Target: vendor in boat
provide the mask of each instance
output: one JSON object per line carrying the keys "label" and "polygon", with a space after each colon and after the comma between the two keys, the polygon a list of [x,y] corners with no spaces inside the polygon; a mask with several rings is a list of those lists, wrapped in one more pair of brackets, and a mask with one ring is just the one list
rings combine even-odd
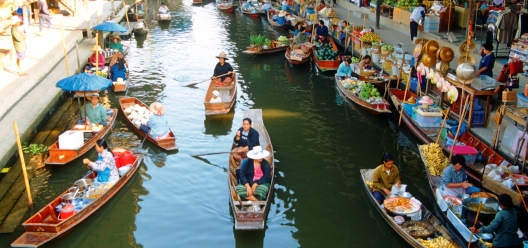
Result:
{"label": "vendor in boat", "polygon": [[264,0],[263,3],[265,3],[261,6],[261,10],[265,12],[269,11],[267,10],[272,10],[273,8],[271,4],[270,0]]}
{"label": "vendor in boat", "polygon": [[121,39],[119,34],[113,34],[111,38],[111,42],[110,43],[109,48],[113,50],[117,50],[122,53],[123,51],[123,46],[121,42]]}
{"label": "vendor in boat", "polygon": [[358,66],[361,70],[369,70],[373,69],[373,65],[374,66],[370,55],[365,55],[359,63]]}
{"label": "vendor in boat", "polygon": [[219,61],[215,67],[213,77],[210,79],[214,80],[214,82],[216,87],[221,87],[230,86],[233,80],[231,76],[233,70],[232,66],[228,63],[225,61],[228,60],[226,53],[222,52],[217,56],[215,57],[219,59]]}
{"label": "vendor in boat", "polygon": [[295,44],[300,44],[304,43],[309,42],[309,38],[306,35],[306,31],[304,27],[301,27],[300,30],[300,32],[295,36],[294,41]]}
{"label": "vendor in boat", "polygon": [[169,10],[165,3],[166,2],[162,2],[160,8],[158,10],[159,14],[168,14],[169,12]]}
{"label": "vendor in boat", "polygon": [[149,135],[153,138],[157,140],[164,139],[170,137],[170,130],[166,116],[164,115],[165,111],[164,105],[158,102],[154,102],[149,106],[150,112],[154,114],[150,116],[147,124],[150,129]]}
{"label": "vendor in boat", "polygon": [[136,3],[131,6],[129,10],[130,13],[135,13],[136,11],[138,12],[143,11],[143,1],[141,0],[136,0]]}
{"label": "vendor in boat", "polygon": [[346,32],[345,31],[346,29],[349,25],[348,21],[344,20],[342,23],[342,25],[339,37],[340,42],[344,45],[345,45]]}
{"label": "vendor in boat", "polygon": [[[85,125],[96,125],[100,124],[104,126],[111,117],[107,116],[107,112],[106,108],[99,104],[99,94],[95,93],[91,95],[91,103],[88,103],[86,107],[82,108],[81,112],[82,118],[85,118]],[[85,114],[86,111],[86,116]]]}
{"label": "vendor in boat", "polygon": [[451,165],[447,166],[442,172],[441,187],[439,188],[442,192],[443,197],[447,195],[453,196],[457,196],[463,194],[469,194],[481,191],[477,187],[473,187],[467,180],[467,175],[463,167],[466,163],[465,158],[461,155],[454,155],[451,160]]}
{"label": "vendor in boat", "polygon": [[220,99],[220,95],[219,91],[215,90],[212,93],[211,100],[210,98],[210,103],[221,103],[222,101],[221,97]]}
{"label": "vendor in boat", "polygon": [[329,28],[324,25],[324,21],[323,20],[319,20],[319,23],[317,27],[316,28],[315,37],[316,41],[321,42],[319,43],[324,43],[328,42],[328,33],[329,33],[328,29]]}
{"label": "vendor in boat", "polygon": [[382,204],[386,196],[391,194],[391,189],[393,185],[399,187],[401,184],[399,170],[395,164],[394,166],[394,156],[386,152],[381,159],[382,164],[377,167],[374,172],[372,178],[373,185],[372,183],[373,190],[372,194],[379,204]]}
{"label": "vendor in boat", "polygon": [[498,212],[492,222],[487,226],[482,227],[478,229],[474,227],[469,228],[472,232],[477,233],[495,233],[495,236],[492,242],[494,248],[519,248],[521,243],[517,233],[518,229],[519,212],[514,208],[511,196],[507,194],[502,194],[498,196],[499,206],[503,209]]}
{"label": "vendor in boat", "polygon": [[259,134],[257,130],[252,127],[252,120],[249,118],[244,118],[243,121],[242,127],[237,130],[236,135],[234,139],[235,148],[231,152],[235,161],[239,162],[246,157],[246,153],[254,147],[260,145],[259,140]]}
{"label": "vendor in boat", "polygon": [[100,182],[116,182],[119,178],[119,174],[117,169],[115,160],[112,152],[109,148],[106,141],[103,139],[96,140],[95,149],[98,153],[98,157],[96,161],[93,162],[87,158],[83,158],[83,164],[87,165],[88,168],[97,172],[97,176],[93,181]]}
{"label": "vendor in boat", "polygon": [[110,70],[111,79],[113,82],[117,81],[117,78],[121,78],[125,80],[127,79],[126,77],[126,73],[127,69],[123,58],[118,58],[117,63],[113,64]]}
{"label": "vendor in boat", "polygon": [[102,52],[103,51],[99,45],[94,45],[94,47],[90,50],[94,51],[94,52],[89,59],[89,64],[87,69],[95,70],[95,69],[97,65],[98,70],[102,71],[103,70],[105,69],[105,57]]}
{"label": "vendor in boat", "polygon": [[346,78],[344,77],[348,78],[351,77],[352,73],[352,69],[350,65],[351,64],[351,60],[350,58],[346,58],[339,66],[337,72],[337,76],[341,77],[341,79]]}
{"label": "vendor in boat", "polygon": [[269,163],[265,158],[269,156],[270,152],[261,148],[260,146],[255,146],[253,149],[247,152],[248,159],[244,159],[239,170],[238,177],[239,183],[236,187],[236,191],[239,196],[244,199],[254,201],[264,201],[266,198],[269,190],[271,179],[271,167]]}
{"label": "vendor in boat", "polygon": [[301,27],[303,27],[303,22],[299,22],[295,24],[294,27],[294,37],[297,36],[298,32],[299,34],[300,32]]}

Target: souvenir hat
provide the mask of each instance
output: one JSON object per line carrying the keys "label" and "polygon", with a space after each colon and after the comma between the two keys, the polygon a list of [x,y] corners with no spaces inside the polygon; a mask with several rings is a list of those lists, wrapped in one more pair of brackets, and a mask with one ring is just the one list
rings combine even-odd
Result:
{"label": "souvenir hat", "polygon": [[102,51],[102,48],[98,45],[94,45],[91,50],[94,51]]}
{"label": "souvenir hat", "polygon": [[282,17],[286,15],[288,13],[286,11],[282,10],[281,10],[278,15],[280,17]]}
{"label": "souvenir hat", "polygon": [[16,16],[13,16],[11,20],[12,20],[12,25],[17,23],[22,21],[21,20],[18,16],[14,15]]}
{"label": "souvenir hat", "polygon": [[121,38],[119,34],[115,33],[112,35],[112,39],[116,39],[121,40]]}
{"label": "souvenir hat", "polygon": [[434,67],[434,66],[436,62],[436,58],[426,53],[426,54],[423,55],[421,60],[425,66],[429,68]]}
{"label": "souvenir hat", "polygon": [[457,60],[458,65],[462,64],[463,63],[468,62],[474,64],[475,64],[475,58],[472,54],[466,53],[468,54],[461,55]]}
{"label": "souvenir hat", "polygon": [[413,55],[416,59],[417,58],[421,55],[422,51],[422,44],[420,43],[416,45],[413,51]]}
{"label": "souvenir hat", "polygon": [[459,50],[461,54],[465,54],[465,53],[474,51],[474,50],[476,46],[474,41],[470,39],[463,42],[462,43]]}
{"label": "souvenir hat", "polygon": [[434,103],[432,99],[428,96],[424,96],[417,102],[421,104],[432,105]]}
{"label": "souvenir hat", "polygon": [[454,53],[452,49],[448,47],[442,47],[444,48],[439,51],[440,53],[440,59],[445,62],[451,62],[454,58]]}
{"label": "souvenir hat", "polygon": [[222,58],[226,60],[228,60],[227,56],[225,52],[219,52],[221,53],[217,56],[215,57],[218,58]]}
{"label": "souvenir hat", "polygon": [[158,102],[155,102],[151,104],[149,110],[153,113],[157,115],[163,115],[165,113],[165,109],[163,105],[164,104],[162,104]]}
{"label": "souvenir hat", "polygon": [[434,40],[431,40],[424,44],[424,46],[425,52],[433,56],[434,56],[439,48],[439,46],[438,42]]}
{"label": "souvenir hat", "polygon": [[211,93],[217,97],[221,96],[220,95],[219,91],[215,90]]}
{"label": "souvenir hat", "polygon": [[429,41],[427,39],[419,38],[417,39],[413,42],[417,45],[419,44],[423,44]]}
{"label": "souvenir hat", "polygon": [[253,159],[262,159],[268,157],[270,154],[270,152],[266,150],[263,150],[261,146],[254,146],[252,150],[247,152],[247,157]]}

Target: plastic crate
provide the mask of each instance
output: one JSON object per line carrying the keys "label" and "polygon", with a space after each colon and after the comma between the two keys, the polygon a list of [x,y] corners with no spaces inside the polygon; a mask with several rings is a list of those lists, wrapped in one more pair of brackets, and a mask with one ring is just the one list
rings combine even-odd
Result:
{"label": "plastic crate", "polygon": [[517,105],[519,108],[523,108],[524,106],[524,108],[528,107],[528,98],[522,93],[517,93]]}
{"label": "plastic crate", "polygon": [[497,85],[497,81],[493,78],[486,75],[480,75],[480,77],[476,78],[475,79],[471,84],[472,87],[478,90],[482,90],[482,89],[490,87],[494,87]]}
{"label": "plastic crate", "polygon": [[[474,110],[473,112],[471,124],[473,126],[484,126],[485,122],[485,114],[484,110]],[[468,120],[468,118],[470,117],[466,116],[466,120]]]}
{"label": "plastic crate", "polygon": [[442,119],[443,114],[442,113],[440,109],[434,108],[429,108],[431,111],[431,109],[435,109],[438,111],[433,111],[425,112],[423,108],[417,108],[416,113],[416,121],[420,127],[441,127]]}
{"label": "plastic crate", "polygon": [[[478,152],[474,147],[470,146],[454,146],[453,153],[453,155],[461,155],[465,158],[466,162],[466,164],[471,165],[475,163]],[[452,146],[448,146],[449,151],[451,147]]]}

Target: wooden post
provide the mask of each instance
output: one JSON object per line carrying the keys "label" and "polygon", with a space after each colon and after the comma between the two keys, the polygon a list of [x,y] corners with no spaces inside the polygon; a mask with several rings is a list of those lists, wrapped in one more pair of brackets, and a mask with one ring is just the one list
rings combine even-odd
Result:
{"label": "wooden post", "polygon": [[62,19],[63,17],[61,15],[60,20],[60,25],[61,35],[63,50],[65,63],[66,65],[66,71],[68,77],[69,75],[70,77],[69,70],[68,56],[65,44],[64,36],[63,31]]}
{"label": "wooden post", "polygon": [[30,188],[28,176],[27,174],[25,161],[20,139],[17,124],[14,120],[13,122],[14,128],[18,150],[21,162],[22,170],[25,184],[26,192],[28,199],[28,204],[31,209],[33,205],[33,203]]}
{"label": "wooden post", "polygon": [[377,0],[376,3],[376,28],[379,29],[380,18],[381,12],[381,8],[382,2],[381,0]]}
{"label": "wooden post", "polygon": [[[128,16],[128,10],[125,9],[125,16],[128,28],[128,32],[131,32],[130,28],[130,24]],[[122,4],[123,2],[123,8],[126,8],[125,2],[123,0]]]}
{"label": "wooden post", "polygon": [[[456,145],[457,140],[462,124],[464,121],[465,115],[467,111],[465,107],[464,108],[462,111],[460,116],[459,117],[459,124],[457,128],[457,131],[453,140],[453,143],[450,150],[449,160],[450,162],[453,154],[453,151]],[[464,106],[466,106],[469,99],[469,96],[467,96],[465,101]]]}
{"label": "wooden post", "polygon": [[81,73],[82,72],[81,67],[80,59],[79,54],[78,44],[77,43],[75,44],[77,59],[78,69],[78,73]]}
{"label": "wooden post", "polygon": [[446,111],[441,127],[435,143],[437,143],[438,145],[440,137],[445,124],[445,123],[450,111],[450,109],[449,107]]}
{"label": "wooden post", "polygon": [[96,38],[95,50],[96,48],[95,54],[96,52],[96,68],[95,72],[99,71],[98,70],[98,57],[99,53],[98,46],[98,34],[99,34],[97,31],[96,35],[95,40]]}
{"label": "wooden post", "polygon": [[[404,97],[401,104],[400,116],[398,124],[399,127],[401,124],[402,117],[404,109],[404,103],[406,100],[407,93],[410,87],[410,83],[411,77],[412,67],[411,69],[408,76],[408,81],[405,88]],[[395,87],[398,88],[398,87],[399,86]]]}

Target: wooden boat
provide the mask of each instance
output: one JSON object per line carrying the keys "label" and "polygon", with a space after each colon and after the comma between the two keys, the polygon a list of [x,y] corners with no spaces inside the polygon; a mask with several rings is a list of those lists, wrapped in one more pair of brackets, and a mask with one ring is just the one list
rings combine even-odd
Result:
{"label": "wooden boat", "polygon": [[[224,87],[216,87],[214,81],[212,80],[206,93],[204,101],[205,111],[205,116],[214,115],[219,115],[228,113],[234,105],[236,99],[237,89],[236,74],[234,71],[231,75],[233,81],[230,86]],[[220,91],[220,97],[223,101],[219,103],[211,103],[210,101],[214,90]]]}
{"label": "wooden boat", "polygon": [[[271,140],[263,122],[261,109],[250,109],[244,111],[244,117],[252,118],[252,127],[259,132],[259,141],[262,148],[270,152],[270,155],[267,159],[271,167],[271,179],[269,191],[265,201],[260,201],[258,202],[260,210],[251,212],[253,204],[243,200],[239,197],[235,190],[236,184],[237,186],[236,170],[238,166],[233,157],[234,156],[230,156],[229,161],[228,186],[230,189],[230,203],[233,213],[235,221],[235,230],[249,230],[264,229],[267,215],[273,198],[274,174],[275,165],[274,164],[274,155]],[[242,206],[246,208],[243,211]],[[234,149],[234,143],[232,147]]]}
{"label": "wooden boat", "polygon": [[237,7],[238,6],[233,5],[233,3],[231,2],[220,2],[222,3],[218,3],[217,6],[218,9],[223,11],[227,13],[233,13]]}
{"label": "wooden boat", "polygon": [[287,49],[286,48],[285,56],[289,63],[293,65],[296,65],[303,64],[309,61],[311,56],[311,51],[310,49],[309,54],[306,54],[305,57],[301,57],[293,56],[291,53],[291,49],[289,45]]}
{"label": "wooden boat", "polygon": [[[331,70],[332,71],[337,71],[338,68],[341,62],[340,58],[339,57],[335,60],[319,60],[316,55],[315,50],[316,52],[316,48],[314,45],[312,48],[312,53],[314,61],[316,65],[320,70],[325,71]],[[329,39],[333,51],[338,52],[338,49],[333,39]]]}
{"label": "wooden boat", "polygon": [[[121,84],[114,82],[111,87],[112,89],[115,93],[126,92],[126,91],[128,88],[129,84],[130,84],[128,79],[126,80],[124,80],[124,84]],[[129,78],[128,76],[127,78]]]}
{"label": "wooden boat", "polygon": [[[70,189],[68,189],[31,217],[22,224],[26,231],[10,245],[13,247],[38,247],[56,238],[65,234],[92,214],[112,198],[115,194],[119,192],[135,173],[140,165],[144,155],[136,153],[134,162],[128,171],[120,177],[118,181],[106,190],[99,194],[92,192],[88,198],[94,199],[80,210],[76,212],[70,217],[62,219],[61,216],[56,214],[55,208],[62,203],[62,197],[66,194],[70,193]],[[96,172],[92,172],[86,175],[83,179],[92,179],[96,177]],[[74,184],[73,186],[79,186]]]}
{"label": "wooden boat", "polygon": [[383,104],[372,104],[367,102],[363,100],[357,95],[346,89],[344,87],[341,83],[341,82],[336,73],[335,77],[335,81],[336,85],[340,92],[346,96],[346,98],[352,101],[361,107],[373,114],[388,113],[392,113],[389,109],[389,104],[384,98],[383,100]]}
{"label": "wooden boat", "polygon": [[[418,240],[418,239],[414,237],[401,226],[397,224],[393,217],[389,213],[386,209],[379,204],[373,196],[367,182],[372,182],[372,173],[374,169],[361,169],[360,171],[362,180],[367,196],[380,214],[391,227],[409,244],[413,247],[427,247]],[[433,226],[436,232],[432,235],[437,235],[443,237],[453,245],[453,247],[462,247],[456,243],[451,233],[447,229],[435,216],[435,215],[422,205],[421,206],[421,217],[420,222],[424,222],[429,224]],[[407,222],[411,219],[408,217],[404,217]],[[404,225],[405,223],[401,224]]]}
{"label": "wooden boat", "polygon": [[[127,116],[125,110],[131,106],[135,106],[136,104],[142,107],[149,108],[148,106],[136,98],[132,97],[120,97],[119,100],[120,109],[122,113],[124,118],[129,125],[141,138],[144,138],[147,134],[139,129]],[[168,151],[177,150],[178,148],[176,141],[176,137],[174,133],[170,130],[169,138],[164,139],[160,140],[155,139],[150,136],[151,135],[147,136],[147,140],[162,149]]]}
{"label": "wooden boat", "polygon": [[143,20],[138,20],[137,24],[135,25],[133,30],[134,34],[134,35],[138,36],[142,36],[147,34],[148,32],[148,30]]}
{"label": "wooden boat", "polygon": [[255,49],[251,47],[247,47],[247,50],[245,50],[242,52],[246,54],[257,55],[268,54],[275,53],[286,50],[288,47],[288,45],[284,45],[280,44],[282,45],[277,45],[273,48],[263,49],[255,50]]}
{"label": "wooden boat", "polygon": [[158,13],[156,16],[157,21],[162,22],[170,22],[171,20],[171,15],[169,13],[165,14]]}
{"label": "wooden boat", "polygon": [[83,133],[84,140],[84,144],[80,148],[74,149],[60,149],[59,141],[57,141],[50,146],[49,151],[49,156],[44,162],[45,164],[50,165],[63,165],[68,163],[83,155],[88,151],[95,146],[97,140],[102,139],[108,132],[112,127],[115,121],[117,114],[117,109],[109,109],[112,113],[112,114],[106,126],[105,126],[97,132],[94,133],[90,130],[85,130],[83,125],[74,125],[70,131],[75,131]]}
{"label": "wooden boat", "polygon": [[259,18],[261,14],[262,15],[264,15],[267,13],[259,9],[259,11],[255,12],[249,11],[245,9],[244,8],[244,1],[242,0],[239,1],[240,7],[241,12],[249,17],[254,18]]}
{"label": "wooden boat", "polygon": [[203,3],[202,0],[192,0],[192,3],[193,5],[198,4],[202,4]]}

